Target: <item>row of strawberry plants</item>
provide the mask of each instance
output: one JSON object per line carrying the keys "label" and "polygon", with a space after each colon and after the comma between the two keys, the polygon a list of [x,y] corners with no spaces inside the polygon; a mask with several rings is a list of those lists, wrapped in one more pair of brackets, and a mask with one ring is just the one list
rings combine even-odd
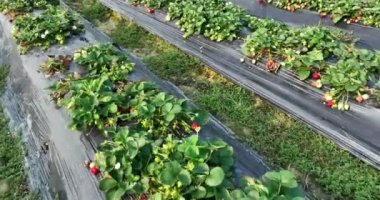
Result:
{"label": "row of strawberry plants", "polygon": [[377,81],[380,70],[380,54],[363,49],[359,49],[354,46],[354,40],[341,32],[336,30],[335,31],[322,27],[315,27],[289,28],[284,25],[268,20],[251,20],[249,25],[254,32],[246,39],[243,49],[243,53],[254,60],[261,58],[267,58],[267,66],[268,70],[273,71],[282,66],[290,69],[296,71],[301,80],[305,80],[312,76],[313,80],[312,85],[320,89],[324,84],[329,87],[325,95],[325,102],[328,107],[338,108],[340,110],[349,110],[348,100],[350,96],[356,96],[356,101],[361,103],[372,95],[378,95],[378,90],[368,87],[369,81]]}
{"label": "row of strawberry plants", "polygon": [[264,175],[262,182],[249,177],[244,177],[239,188],[236,188],[232,178],[233,172],[233,149],[221,140],[204,141],[195,135],[182,139],[175,139],[170,135],[157,139],[151,139],[149,133],[138,131],[129,131],[124,128],[113,140],[104,142],[96,156],[96,162],[103,174],[103,178],[99,184],[101,189],[106,192],[108,199],[118,199],[125,194],[137,199],[152,199],[156,200],[163,199],[212,199],[235,200],[268,199],[303,199],[293,175],[289,171],[271,172]]}
{"label": "row of strawberry plants", "polygon": [[151,132],[156,131],[169,132],[175,134],[184,131],[190,132],[189,122],[199,120],[199,123],[203,122],[200,113],[193,112],[188,109],[184,100],[177,99],[160,91],[154,84],[147,82],[140,82],[132,83],[124,78],[132,70],[133,64],[129,62],[127,58],[116,51],[109,45],[97,45],[82,49],[74,54],[74,61],[83,66],[86,71],[86,76],[71,76],[59,81],[52,87],[53,91],[51,95],[58,105],[66,107],[74,120],[70,127],[76,130],[86,130],[90,127],[96,127],[97,129],[106,131],[114,129],[121,125],[135,125]]}
{"label": "row of strawberry plants", "polygon": [[241,9],[224,0],[188,1],[164,0],[134,1],[135,6],[139,3],[145,3],[146,7],[153,6],[157,8],[165,7],[168,11],[167,20],[177,20],[176,24],[181,27],[185,37],[194,34],[201,34],[213,40],[219,41],[226,40],[230,41],[238,38],[239,32],[246,25],[252,32],[245,41],[242,51],[247,56],[255,63],[258,58],[266,58],[268,71],[276,72],[282,65],[296,72],[301,80],[305,80],[311,77],[316,80],[312,82],[313,87],[322,88],[324,84],[327,91],[324,97],[325,103],[328,107],[336,108],[340,110],[349,110],[348,100],[353,96],[359,104],[373,96],[373,104],[379,104],[380,94],[378,90],[379,84],[370,88],[367,83],[378,81],[378,76],[380,69],[380,53],[356,48],[355,44],[357,39],[338,30],[318,26],[295,28],[289,28],[284,24],[270,20],[257,18],[249,15]]}
{"label": "row of strawberry plants", "polygon": [[331,20],[335,23],[342,21],[342,20],[348,24],[355,23],[361,23],[365,25],[380,28],[380,17],[379,13],[380,7],[380,1],[374,1],[340,0],[321,0],[317,1],[313,0],[258,0],[259,4],[268,3],[272,4],[278,7],[293,12],[300,9],[308,9],[313,10],[319,12],[320,16],[323,17],[330,15]]}
{"label": "row of strawberry plants", "polygon": [[168,21],[177,20],[176,24],[181,27],[181,29],[184,33],[184,37],[186,38],[194,34],[203,35],[211,40],[220,42],[224,40],[231,41],[238,38],[239,31],[246,23],[240,19],[245,19],[246,14],[243,9],[235,6],[231,3],[227,2],[224,0],[208,0],[202,1],[190,0],[186,1],[172,0],[133,0],[132,5],[136,7],[140,4],[144,4],[149,13],[153,13],[155,8],[161,8],[169,10],[166,18]]}
{"label": "row of strawberry plants", "polygon": [[24,53],[34,47],[39,47],[43,49],[46,49],[52,45],[57,43],[59,44],[63,44],[73,35],[78,35],[84,31],[83,26],[73,14],[63,9],[56,6],[49,6],[39,15],[31,14],[26,14],[26,15],[17,17],[14,21],[14,28],[12,31],[13,36],[21,47],[21,52]]}
{"label": "row of strawberry plants", "polygon": [[4,0],[0,1],[0,11],[6,13],[6,14],[19,13],[31,12],[34,9],[39,9],[44,8],[50,3],[55,2],[57,1],[51,0]]}
{"label": "row of strawberry plants", "polygon": [[[99,186],[106,194],[107,199],[122,199],[125,195],[137,199],[251,199],[268,198],[303,199],[294,176],[289,171],[270,172],[265,175],[262,182],[247,177],[243,179],[241,187],[236,188],[233,177],[233,149],[219,138],[209,141],[201,140],[196,134],[207,120],[207,115],[200,111],[194,111],[187,106],[185,100],[179,99],[160,91],[155,84],[143,81],[133,82],[126,79],[126,75],[131,72],[133,65],[127,58],[108,44],[97,44],[77,51],[74,55],[74,61],[86,71],[81,75],[69,75],[52,86],[51,97],[56,101],[58,105],[67,108],[73,120],[71,128],[75,130],[87,130],[95,128],[105,135],[107,139],[101,144],[94,162],[90,164],[91,172],[95,175],[101,174]],[[66,61],[62,55],[56,62],[60,61],[63,66]],[[44,68],[49,65],[43,64]]]}
{"label": "row of strawberry plants", "polygon": [[229,3],[224,0],[208,0],[204,1],[185,1],[173,2],[169,4],[168,11],[167,20],[177,20],[176,25],[180,26],[185,38],[193,34],[200,34],[214,41],[219,41],[226,40],[231,41],[238,38],[238,32],[244,25],[244,21],[240,20],[245,17],[245,12],[240,8],[235,6],[231,3]]}
{"label": "row of strawberry plants", "polygon": [[[146,5],[145,6],[148,8],[148,12],[153,13],[155,8],[166,8],[171,2],[175,2],[172,0],[134,0],[132,3],[132,5],[136,7],[140,4]],[[179,0],[175,0],[176,2],[180,2]]]}

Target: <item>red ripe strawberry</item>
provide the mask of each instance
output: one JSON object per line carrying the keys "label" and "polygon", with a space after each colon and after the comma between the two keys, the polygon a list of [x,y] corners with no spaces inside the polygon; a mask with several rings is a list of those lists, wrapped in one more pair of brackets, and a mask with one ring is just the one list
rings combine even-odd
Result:
{"label": "red ripe strawberry", "polygon": [[140,200],[148,200],[147,196],[144,194],[142,196],[141,194]]}
{"label": "red ripe strawberry", "polygon": [[100,172],[98,168],[97,167],[93,167],[89,169],[91,170],[90,171],[92,175],[97,176],[99,173]]}
{"label": "red ripe strawberry", "polygon": [[134,2],[131,4],[133,7],[138,7],[138,3]]}
{"label": "red ripe strawberry", "polygon": [[312,75],[312,78],[315,80],[319,80],[320,78],[320,73],[316,72],[315,71]]}
{"label": "red ripe strawberry", "polygon": [[259,5],[260,4],[263,4],[264,2],[264,0],[258,0]]}
{"label": "red ripe strawberry", "polygon": [[196,129],[200,128],[200,126],[197,122],[193,122],[191,126],[193,130],[198,130]]}
{"label": "red ripe strawberry", "polygon": [[279,68],[279,64],[270,59],[269,59],[266,64],[266,69],[271,72],[277,72],[277,71]]}
{"label": "red ripe strawberry", "polygon": [[357,96],[355,100],[359,103],[360,103],[364,102],[364,98],[361,96]]}
{"label": "red ripe strawberry", "polygon": [[331,108],[334,104],[334,101],[332,100],[330,100],[326,102],[325,103],[326,106]]}
{"label": "red ripe strawberry", "polygon": [[193,122],[191,126],[191,127],[197,134],[201,129],[200,124],[196,123],[198,122]]}
{"label": "red ripe strawberry", "polygon": [[150,8],[147,9],[148,13],[152,14],[156,11],[154,9]]}

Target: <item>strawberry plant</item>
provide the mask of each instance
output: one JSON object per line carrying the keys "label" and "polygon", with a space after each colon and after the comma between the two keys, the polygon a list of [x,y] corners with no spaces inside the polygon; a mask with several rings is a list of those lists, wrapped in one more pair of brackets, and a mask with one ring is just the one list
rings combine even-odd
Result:
{"label": "strawberry plant", "polygon": [[213,0],[197,1],[194,0],[190,1],[183,1],[170,3],[168,10],[167,20],[177,20],[176,24],[181,27],[181,29],[184,33],[184,37],[186,38],[191,35],[196,34],[200,34],[217,42],[224,40],[232,41],[238,37],[238,33],[243,26],[243,21],[241,19],[245,16],[245,12],[240,8],[233,5],[223,0]]}
{"label": "strawberry plant", "polygon": [[[267,56],[267,57],[271,58],[274,51],[280,50],[282,44],[288,36],[286,35],[288,34],[287,27],[284,25],[276,22],[272,20],[262,20],[255,18],[251,18],[250,23],[247,25],[254,31],[248,37],[242,49],[243,53],[253,59],[254,64],[257,59],[263,56]],[[281,35],[281,37],[277,36]]]}
{"label": "strawberry plant", "polygon": [[298,185],[294,175],[290,172],[285,170],[268,172],[262,177],[262,181],[256,180],[250,177],[243,177],[241,181],[241,187],[230,192],[225,199],[233,200],[237,199],[241,200],[260,199],[285,199],[300,200],[304,199],[302,192],[297,186]]}
{"label": "strawberry plant", "polygon": [[14,30],[12,30],[12,33],[17,42],[21,47],[21,51],[24,53],[33,47],[41,47],[42,49],[46,49],[52,45],[57,43],[60,44],[64,44],[69,37],[73,35],[77,35],[83,32],[83,26],[76,18],[72,13],[61,8],[57,7],[49,6],[47,10],[43,11],[41,15],[36,15],[30,14],[16,18],[14,25]]}
{"label": "strawberry plant", "polygon": [[319,26],[289,29],[283,24],[269,20],[259,20],[255,19],[250,21],[249,26],[254,32],[246,39],[246,42],[242,49],[245,54],[253,58],[265,56],[273,56],[282,57],[285,52],[290,49],[294,50],[298,54],[304,54],[313,51],[319,51],[323,53],[323,59],[333,55],[334,50],[341,47],[339,46],[343,43],[348,43],[354,40],[353,39],[336,30],[330,30],[324,27]]}
{"label": "strawberry plant", "polygon": [[[325,64],[323,54],[321,51],[315,50],[309,52],[305,54],[299,54],[295,51],[291,49],[290,49],[285,52],[287,56],[284,63],[283,64],[284,66],[297,72],[297,74],[300,80],[304,80],[308,79],[313,72],[318,72],[326,67],[326,62]],[[314,77],[315,81],[316,80],[320,79],[320,75]]]}
{"label": "strawberry plant", "polygon": [[249,28],[253,31],[254,31],[260,28],[265,28],[272,33],[277,33],[278,31],[282,31],[285,29],[287,29],[286,25],[283,24],[272,19],[262,19],[252,16],[246,16],[244,20],[246,21],[248,28]]}
{"label": "strawberry plant", "polygon": [[[157,90],[153,91],[144,91],[144,85],[138,83],[125,86],[124,94],[129,98],[130,114],[127,118],[136,120],[139,124],[138,126],[147,130],[156,130],[160,132],[167,132],[182,137],[183,137],[183,133],[191,132],[190,122],[196,122],[203,125],[207,120],[206,116],[202,111],[195,112],[188,109],[186,101],[182,99],[178,99],[173,96]],[[196,132],[200,130],[192,130]]]}
{"label": "strawberry plant", "polygon": [[69,76],[57,81],[53,85],[49,87],[50,91],[50,93],[49,95],[52,100],[59,105],[64,98],[70,91],[70,84],[73,82],[74,78],[72,75],[69,75]]}
{"label": "strawberry plant", "polygon": [[72,60],[71,56],[65,55],[57,55],[59,56],[50,55],[47,61],[43,63],[40,67],[40,71],[44,73],[47,77],[50,77],[57,73],[61,73],[67,70],[67,68],[68,70]]}
{"label": "strawberry plant", "polygon": [[87,78],[76,80],[70,84],[70,91],[67,97],[58,102],[58,105],[66,107],[73,119],[71,126],[72,129],[77,130],[83,130],[94,126],[102,130],[106,126],[115,127],[117,122],[118,102],[118,96],[112,92],[114,88],[112,82],[110,82],[107,76],[102,76],[98,78]]}
{"label": "strawberry plant", "polygon": [[306,27],[293,29],[289,29],[289,38],[285,41],[285,45],[289,48],[296,48],[300,53],[305,52],[316,50],[323,52],[323,57],[326,58],[332,55],[334,50],[340,48],[341,44],[352,43],[356,41],[356,39],[351,37],[351,35],[347,34],[335,29],[330,29],[325,27],[319,26],[314,26],[310,27]]}
{"label": "strawberry plant", "polygon": [[132,71],[134,65],[129,61],[128,57],[120,52],[113,48],[111,44],[105,43],[107,44],[101,44],[93,45],[89,47],[79,49],[75,54],[74,52],[74,58],[75,62],[82,66],[87,70],[90,75],[103,74],[108,74],[112,80],[124,80],[127,75]]}
{"label": "strawberry plant", "polygon": [[347,102],[349,98],[349,94],[356,96],[356,102],[361,103],[369,98],[362,98],[364,93],[366,97],[371,91],[367,85],[369,80],[376,80],[375,74],[378,74],[379,70],[380,62],[380,54],[375,54],[367,50],[360,50],[353,47],[346,47],[346,49],[340,50],[336,50],[335,53],[341,55],[342,59],[335,64],[331,65],[327,68],[325,73],[322,77],[322,82],[330,86],[332,88],[327,92],[327,96],[331,96],[331,100],[336,102],[331,106],[343,110],[349,109],[348,108]]}
{"label": "strawberry plant", "polygon": [[273,172],[266,174],[262,182],[247,177],[243,179],[242,189],[236,189],[232,178],[233,172],[233,149],[220,139],[216,139],[209,141],[204,141],[194,135],[182,140],[175,139],[170,134],[166,137],[154,139],[149,133],[141,131],[128,131],[128,129],[120,129],[113,139],[102,143],[99,151],[96,155],[96,164],[99,168],[103,177],[98,185],[106,194],[107,199],[121,199],[125,196],[129,196],[135,199],[142,197],[153,199],[242,199],[258,199],[262,198],[273,199],[279,198],[286,199],[292,199],[296,197],[303,199],[294,176],[287,171]]}
{"label": "strawberry plant", "polygon": [[129,0],[134,4],[140,4],[144,5],[149,8],[160,8],[167,7],[171,1],[172,2],[177,1],[175,0]]}
{"label": "strawberry plant", "polygon": [[334,106],[341,110],[345,110],[347,103],[349,97],[349,93],[359,93],[360,89],[366,86],[368,78],[368,72],[362,69],[359,62],[353,59],[348,59],[350,60],[339,61],[336,65],[332,65],[327,68],[326,72],[322,78],[322,82],[331,86],[333,88],[329,92],[333,98],[340,101]]}
{"label": "strawberry plant", "polygon": [[380,13],[379,15],[380,7],[380,2],[378,1],[368,1],[368,5],[363,8],[359,20],[361,22],[365,25],[371,26],[375,27],[380,28]]}

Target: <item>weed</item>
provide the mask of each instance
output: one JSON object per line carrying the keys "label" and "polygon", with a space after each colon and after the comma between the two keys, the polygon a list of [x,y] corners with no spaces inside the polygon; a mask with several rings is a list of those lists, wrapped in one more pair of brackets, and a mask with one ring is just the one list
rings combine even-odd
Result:
{"label": "weed", "polygon": [[[23,146],[22,141],[19,135],[14,133],[11,133],[8,128],[8,121],[5,116],[3,111],[3,107],[0,105],[0,199],[5,200],[11,200],[20,199],[33,200],[38,199],[37,195],[29,190],[26,182],[27,176],[25,172],[24,165],[24,159],[25,153],[23,150]],[[6,84],[6,78],[9,71],[9,67],[5,66],[0,66],[0,91],[3,92],[5,88]]]}

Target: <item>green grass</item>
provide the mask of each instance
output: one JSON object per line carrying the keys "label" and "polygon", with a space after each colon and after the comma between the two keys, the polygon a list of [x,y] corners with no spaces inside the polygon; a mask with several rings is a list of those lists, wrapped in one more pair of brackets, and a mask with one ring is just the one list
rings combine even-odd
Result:
{"label": "green grass", "polygon": [[9,73],[9,69],[11,69],[7,66],[0,66],[0,93],[1,95],[4,91],[7,83],[6,81],[6,77],[7,77]]}
{"label": "green grass", "polygon": [[[29,190],[26,182],[27,176],[25,172],[24,165],[24,159],[25,153],[23,150],[23,144],[19,135],[14,133],[11,133],[8,128],[8,122],[4,114],[2,106],[0,106],[0,199],[5,200],[19,200],[23,199],[27,200],[38,199],[37,195]],[[10,68],[1,65],[0,70],[0,92],[2,93],[6,85],[6,78]]]}
{"label": "green grass", "polygon": [[[319,199],[380,199],[380,173],[376,170],[357,159],[305,125],[293,119],[278,109],[270,105],[244,89],[230,82],[212,71],[198,60],[189,56],[157,37],[151,34],[129,21],[123,19],[116,14],[112,14],[108,21],[98,24],[99,28],[109,34],[117,44],[131,49],[137,55],[158,75],[162,78],[172,81],[184,91],[187,96],[194,100],[196,104],[210,112],[232,129],[241,141],[249,145],[265,157],[267,161],[277,167],[291,169],[296,173],[307,190],[312,192]],[[93,0],[93,5],[98,3]]]}
{"label": "green grass", "polygon": [[99,24],[107,20],[110,16],[111,12],[106,8],[100,4],[94,4],[94,0],[68,0],[69,3],[73,6],[80,8],[80,11],[82,15],[86,16],[86,19],[90,21],[95,24]]}

